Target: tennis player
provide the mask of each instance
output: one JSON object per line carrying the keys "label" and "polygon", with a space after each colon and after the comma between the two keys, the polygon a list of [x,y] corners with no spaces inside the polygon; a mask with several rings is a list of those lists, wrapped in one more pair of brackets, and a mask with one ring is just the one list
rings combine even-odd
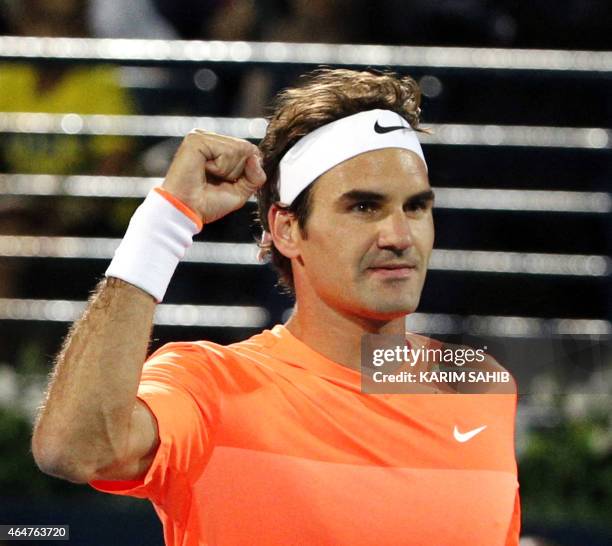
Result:
{"label": "tennis player", "polygon": [[[339,546],[466,545],[518,545],[520,510],[514,443],[516,392],[490,391],[486,394],[456,394],[446,385],[430,384],[420,394],[364,393],[361,387],[361,341],[365,334],[401,336],[409,347],[445,347],[440,343],[405,331],[405,319],[418,305],[433,244],[432,191],[418,133],[420,93],[413,79],[369,71],[323,70],[279,96],[265,136],[258,148],[243,140],[196,130],[184,139],[161,187],[153,189],[134,214],[125,236],[82,318],[73,326],[60,353],[34,431],[33,454],[44,472],[108,492],[150,499],[163,524],[167,545],[334,545]],[[207,341],[169,343],[145,360],[156,304],[162,300],[176,265],[202,227],[241,207],[256,191],[263,228],[262,253],[279,272],[281,282],[295,294],[296,306],[288,322],[227,347]],[[501,367],[488,355],[482,369],[501,371]]]}

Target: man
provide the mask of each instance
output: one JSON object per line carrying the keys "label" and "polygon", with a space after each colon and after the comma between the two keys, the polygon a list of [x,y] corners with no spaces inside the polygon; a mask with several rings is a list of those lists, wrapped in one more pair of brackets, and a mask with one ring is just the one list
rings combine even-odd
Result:
{"label": "man", "polygon": [[[417,308],[433,243],[432,194],[422,151],[417,139],[420,94],[414,80],[379,73],[330,70],[317,72],[304,86],[282,93],[260,148],[233,138],[195,131],[184,139],[162,186],[151,193],[135,214],[103,282],[60,353],[46,401],[35,428],[32,451],[44,471],[109,492],[149,498],[163,522],[166,544],[276,545],[301,544],[341,545],[518,544],[520,511],[513,440],[516,394],[457,395],[445,385],[421,385],[421,394],[367,394],[361,391],[360,362],[363,335],[399,335],[409,346],[442,347],[440,343],[404,332],[405,317]],[[256,189],[264,232],[262,249],[280,273],[281,282],[295,293],[296,307],[288,322],[237,344],[222,346],[207,342],[168,344],[152,355],[143,368],[155,304],[161,300],[177,262],[203,224],[209,223],[242,206]],[[489,357],[482,368],[502,369]]]}

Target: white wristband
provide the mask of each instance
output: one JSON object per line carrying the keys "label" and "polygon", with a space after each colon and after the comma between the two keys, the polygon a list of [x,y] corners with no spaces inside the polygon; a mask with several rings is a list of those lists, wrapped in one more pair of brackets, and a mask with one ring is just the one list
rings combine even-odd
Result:
{"label": "white wristband", "polygon": [[151,294],[158,302],[162,301],[176,267],[192,244],[192,237],[201,230],[201,224],[197,225],[193,219],[188,216],[157,191],[152,189],[133,215],[123,239],[115,252],[114,257],[105,273],[105,277],[117,277]]}

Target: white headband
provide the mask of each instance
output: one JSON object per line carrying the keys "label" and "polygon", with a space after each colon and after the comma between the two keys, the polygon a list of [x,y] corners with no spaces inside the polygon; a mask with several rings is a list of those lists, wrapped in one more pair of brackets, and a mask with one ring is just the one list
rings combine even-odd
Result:
{"label": "white headband", "polygon": [[279,165],[279,188],[281,205],[289,206],[301,192],[321,175],[342,162],[365,152],[385,148],[402,148],[416,153],[423,161],[427,167],[421,147],[414,131],[403,117],[392,111],[378,109],[362,112],[334,121],[315,130],[302,138],[284,155]]}

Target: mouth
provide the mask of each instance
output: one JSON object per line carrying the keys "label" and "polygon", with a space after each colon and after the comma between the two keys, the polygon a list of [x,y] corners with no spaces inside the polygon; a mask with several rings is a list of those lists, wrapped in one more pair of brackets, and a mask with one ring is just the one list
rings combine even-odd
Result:
{"label": "mouth", "polygon": [[416,274],[416,265],[407,263],[395,263],[391,264],[383,264],[368,268],[367,271],[374,276],[383,279],[402,279],[409,278],[415,274]]}

